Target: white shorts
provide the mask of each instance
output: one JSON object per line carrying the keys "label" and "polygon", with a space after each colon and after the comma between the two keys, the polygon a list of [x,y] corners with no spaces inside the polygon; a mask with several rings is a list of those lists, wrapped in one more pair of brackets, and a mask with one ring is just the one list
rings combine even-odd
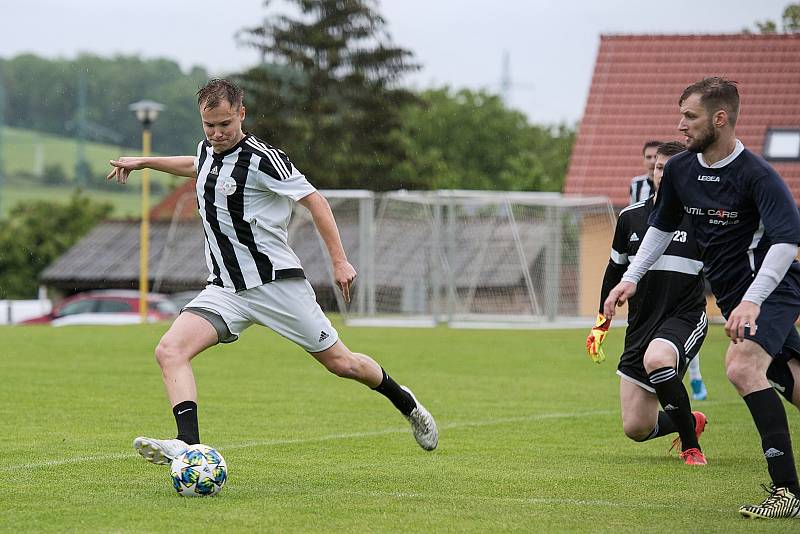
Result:
{"label": "white shorts", "polygon": [[184,310],[195,308],[210,311],[220,316],[235,337],[228,339],[220,339],[220,343],[235,341],[240,333],[253,324],[259,324],[267,327],[299,345],[309,352],[318,352],[328,349],[338,341],[338,334],[322,311],[316,300],[313,289],[306,279],[300,278],[278,280],[239,292],[213,285],[207,286],[201,293],[185,306]]}

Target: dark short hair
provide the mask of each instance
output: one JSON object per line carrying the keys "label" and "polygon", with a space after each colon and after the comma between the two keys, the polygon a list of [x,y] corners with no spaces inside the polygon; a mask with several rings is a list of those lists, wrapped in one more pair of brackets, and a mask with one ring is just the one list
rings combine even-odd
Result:
{"label": "dark short hair", "polygon": [[686,147],[681,143],[677,141],[669,141],[671,142],[666,142],[659,145],[657,151],[657,155],[663,155],[671,157],[677,154],[686,150]]}
{"label": "dark short hair", "polygon": [[645,155],[644,154],[648,148],[657,147],[661,145],[663,141],[655,140],[648,140],[643,146],[642,151],[642,155]]}
{"label": "dark short hair", "polygon": [[710,114],[712,114],[721,109],[727,112],[731,126],[735,126],[738,117],[739,107],[739,95],[737,86],[737,82],[720,77],[707,77],[687,87],[683,92],[679,100],[679,105],[682,105],[687,98],[693,94],[699,94],[701,103]]}
{"label": "dark short hair", "polygon": [[201,88],[197,92],[198,102],[198,106],[204,109],[212,109],[218,107],[224,99],[230,103],[233,108],[238,110],[243,104],[244,91],[238,86],[229,80],[220,78],[215,78],[210,80]]}

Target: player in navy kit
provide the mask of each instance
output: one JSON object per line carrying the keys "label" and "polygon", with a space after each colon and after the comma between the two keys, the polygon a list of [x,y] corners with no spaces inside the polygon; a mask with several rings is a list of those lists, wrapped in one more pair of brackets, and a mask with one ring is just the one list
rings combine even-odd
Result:
{"label": "player in navy kit", "polygon": [[611,291],[604,305],[605,315],[613,317],[615,307],[632,297],[642,276],[668,245],[684,214],[689,213],[702,254],[705,274],[726,320],[725,330],[731,341],[726,354],[726,374],[746,403],[758,430],[772,483],[768,496],[760,505],[744,505],[738,509],[744,517],[775,518],[800,517],[800,491],[785,410],[768,377],[768,368],[774,369],[773,357],[779,362],[784,377],[795,382],[800,375],[795,359],[800,352],[800,339],[794,325],[800,311],[800,265],[795,259],[800,241],[800,212],[785,183],[769,164],[745,148],[734,134],[739,108],[737,83],[721,78],[706,78],[686,88],[679,100],[681,118],[678,129],[686,136],[688,152],[673,157],[666,166],[657,203],[649,221],[651,225],[634,260],[619,285]]}
{"label": "player in navy kit", "polygon": [[[687,465],[706,465],[706,460],[700,448],[699,437],[706,425],[706,416],[700,412],[691,412],[690,401],[682,380],[690,361],[696,356],[705,337],[708,326],[705,310],[704,282],[700,273],[703,265],[687,216],[675,234],[661,263],[653,265],[640,282],[640,291],[630,299],[624,352],[620,358],[617,373],[620,377],[620,400],[624,433],[633,440],[641,442],[679,432],[679,437],[672,445],[681,444],[681,457]],[[601,345],[611,321],[602,314],[602,306],[610,290],[619,283],[631,258],[635,256],[648,227],[648,217],[652,211],[665,163],[672,156],[686,150],[680,143],[672,142],[659,145],[654,159],[653,188],[654,196],[633,204],[622,210],[617,223],[610,257],[603,281],[598,319],[587,340],[587,350],[594,361],[601,362],[604,358]]]}

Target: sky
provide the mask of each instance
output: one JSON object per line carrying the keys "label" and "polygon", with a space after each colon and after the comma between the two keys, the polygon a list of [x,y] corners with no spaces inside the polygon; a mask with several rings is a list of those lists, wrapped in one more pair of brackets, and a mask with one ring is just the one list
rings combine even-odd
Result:
{"label": "sky", "polygon": [[[616,0],[380,0],[378,10],[387,22],[387,29],[395,45],[410,50],[422,68],[405,80],[408,86],[418,89],[446,86],[501,93],[504,57],[508,56],[508,105],[525,113],[531,121],[539,124],[573,123],[579,120],[586,100],[601,34],[734,33],[765,19],[779,21],[784,8],[791,0],[675,0],[665,3]],[[238,71],[258,63],[260,57],[256,50],[238,45],[235,36],[239,30],[260,25],[266,16],[286,9],[287,0],[274,0],[266,10],[263,0],[137,0],[130,2],[107,0],[0,0],[3,23],[0,57],[9,58],[27,51],[48,58],[73,58],[83,51],[107,57],[117,54],[136,55],[146,58],[164,57],[175,60],[185,69],[198,64],[216,76]]]}

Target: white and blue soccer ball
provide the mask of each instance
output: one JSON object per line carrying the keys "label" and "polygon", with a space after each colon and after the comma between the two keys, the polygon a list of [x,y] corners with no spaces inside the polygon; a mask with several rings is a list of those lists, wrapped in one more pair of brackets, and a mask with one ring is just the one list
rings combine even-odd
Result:
{"label": "white and blue soccer ball", "polygon": [[189,446],[187,450],[172,461],[171,468],[171,477],[174,488],[181,496],[209,496],[216,495],[221,490],[227,479],[227,467],[224,459],[218,451],[206,445],[197,444]]}

